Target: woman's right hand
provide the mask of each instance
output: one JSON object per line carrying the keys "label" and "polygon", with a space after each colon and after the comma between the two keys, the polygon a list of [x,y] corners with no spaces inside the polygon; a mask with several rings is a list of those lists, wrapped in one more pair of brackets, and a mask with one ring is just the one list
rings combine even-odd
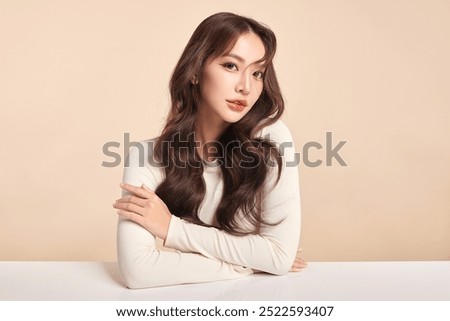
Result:
{"label": "woman's right hand", "polygon": [[118,214],[123,217],[132,221],[142,226],[155,236],[165,240],[167,236],[168,231],[172,215],[164,202],[150,189],[143,184],[140,186],[135,186],[128,184],[120,184],[121,188],[130,193],[132,195],[125,196],[117,200],[113,205],[114,208],[118,209]]}

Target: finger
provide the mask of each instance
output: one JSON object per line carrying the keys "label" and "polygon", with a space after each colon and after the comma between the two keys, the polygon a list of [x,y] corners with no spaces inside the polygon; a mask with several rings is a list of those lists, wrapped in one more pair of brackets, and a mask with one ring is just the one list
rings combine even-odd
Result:
{"label": "finger", "polygon": [[305,267],[309,264],[304,260],[300,258],[299,257],[297,261],[300,266]]}
{"label": "finger", "polygon": [[303,268],[304,270],[304,267],[292,266],[290,270],[288,271],[293,272],[298,272],[302,270]]}
{"label": "finger", "polygon": [[124,210],[122,211],[132,212],[137,214],[141,216],[143,216],[145,212],[145,208],[142,207],[138,205],[131,203],[115,203],[114,202],[113,207],[121,211]]}
{"label": "finger", "polygon": [[129,195],[131,196],[125,196],[117,200],[116,199],[116,203],[132,203],[142,207],[144,207],[146,206],[148,201],[145,199],[139,197],[133,196]]}
{"label": "finger", "polygon": [[149,188],[144,184],[143,183],[141,187],[148,191],[152,193],[154,193],[154,191]]}
{"label": "finger", "polygon": [[290,270],[288,271],[293,272],[298,272],[304,269],[306,267],[292,266]]}
{"label": "finger", "polygon": [[301,262],[298,264],[299,268],[305,268],[309,265],[306,263]]}
{"label": "finger", "polygon": [[132,221],[142,226],[144,226],[144,218],[140,215],[133,212],[131,212],[123,210],[120,210],[116,212],[118,215],[124,218]]}
{"label": "finger", "polygon": [[298,272],[307,267],[307,266],[306,262],[297,256],[298,257],[295,257],[293,264],[290,270],[288,271],[293,272]]}
{"label": "finger", "polygon": [[303,260],[299,258],[296,258],[294,262],[293,266],[297,268],[303,268],[307,267],[307,263]]}
{"label": "finger", "polygon": [[154,192],[147,188],[146,190],[144,187],[145,186],[143,183],[141,187],[128,184],[124,183],[121,183],[120,186],[121,188],[138,196],[142,198],[148,198],[153,195],[154,195]]}

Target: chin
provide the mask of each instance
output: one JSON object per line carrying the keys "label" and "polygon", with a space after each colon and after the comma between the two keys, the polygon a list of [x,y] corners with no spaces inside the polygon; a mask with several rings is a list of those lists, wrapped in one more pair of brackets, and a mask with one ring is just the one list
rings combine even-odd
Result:
{"label": "chin", "polygon": [[238,122],[244,117],[241,117],[237,118],[232,118],[224,119],[224,121],[230,124],[233,124]]}
{"label": "chin", "polygon": [[223,115],[222,119],[226,122],[229,123],[235,123],[239,121],[244,117],[246,113],[242,113],[240,114],[236,114],[232,115],[228,114],[229,115]]}

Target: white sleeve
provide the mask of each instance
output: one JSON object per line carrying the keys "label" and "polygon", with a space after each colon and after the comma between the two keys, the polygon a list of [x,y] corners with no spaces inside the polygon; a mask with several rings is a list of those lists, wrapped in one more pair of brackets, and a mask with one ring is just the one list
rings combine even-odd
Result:
{"label": "white sleeve", "polygon": [[[117,249],[119,269],[126,284],[129,288],[139,288],[214,281],[240,277],[254,273],[251,269],[229,263],[213,258],[209,258],[197,253],[183,253],[179,251],[165,251],[157,248],[155,236],[139,225],[129,220],[119,218],[117,233]],[[130,151],[128,158],[129,164],[124,169],[123,182],[138,186],[144,184],[154,190],[158,184],[152,171],[158,170],[149,166],[148,161],[144,162],[139,148],[133,147]],[[141,164],[138,163],[141,156]],[[147,156],[147,152],[143,154]]]}
{"label": "white sleeve", "polygon": [[[235,236],[216,228],[199,226],[188,222],[177,217],[172,217],[165,245],[182,251],[199,253],[207,257],[218,259],[234,264],[273,274],[281,275],[287,273],[293,264],[299,244],[300,234],[300,196],[297,165],[295,161],[296,157],[291,133],[283,123],[279,122],[271,138],[276,141],[278,146],[282,145],[283,159],[283,165],[281,177],[277,185],[267,193],[262,205],[263,209],[262,215],[264,219],[270,222],[280,222],[274,226],[264,226],[258,235]],[[269,181],[274,182],[274,174]],[[272,174],[278,171],[273,169]]]}

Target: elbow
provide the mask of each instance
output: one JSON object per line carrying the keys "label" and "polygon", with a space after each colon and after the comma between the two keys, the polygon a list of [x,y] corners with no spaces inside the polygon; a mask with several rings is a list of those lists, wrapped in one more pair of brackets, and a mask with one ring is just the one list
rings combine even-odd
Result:
{"label": "elbow", "polygon": [[282,265],[275,267],[270,273],[274,275],[281,276],[286,275],[289,271],[291,267],[291,265],[287,265],[283,264]]}
{"label": "elbow", "polygon": [[152,273],[152,268],[153,264],[153,257],[151,254],[147,257],[137,256],[119,255],[118,260],[119,270],[123,281],[123,285],[130,289],[139,289],[151,287],[158,286],[158,279],[155,277],[158,273]]}
{"label": "elbow", "polygon": [[117,253],[118,265],[122,282],[120,283],[130,289],[137,289],[155,286],[158,282],[158,273],[154,273],[157,266],[159,252],[156,247],[155,240],[146,230],[135,223],[124,219],[120,219],[118,224],[117,237]]}
{"label": "elbow", "polygon": [[138,271],[137,267],[119,260],[119,268],[123,283],[123,285],[130,289],[139,289],[144,287],[142,283],[143,283],[141,279],[142,278],[142,274]]}
{"label": "elbow", "polygon": [[128,289],[140,289],[142,288],[138,283],[134,282],[135,281],[131,279],[123,276],[124,284]]}
{"label": "elbow", "polygon": [[281,276],[286,275],[291,269],[293,265],[295,259],[296,253],[296,249],[292,247],[269,240],[271,246],[268,247],[268,252],[265,261],[260,261],[264,267],[257,269],[260,271],[274,275]]}
{"label": "elbow", "polygon": [[292,266],[294,259],[293,259],[288,255],[283,255],[285,254],[278,256],[274,261],[272,267],[267,272],[274,275],[281,276],[286,275],[290,270]]}
{"label": "elbow", "polygon": [[122,274],[122,278],[124,282],[124,285],[129,289],[140,289],[144,287],[139,283],[139,282],[137,279],[132,276]]}

